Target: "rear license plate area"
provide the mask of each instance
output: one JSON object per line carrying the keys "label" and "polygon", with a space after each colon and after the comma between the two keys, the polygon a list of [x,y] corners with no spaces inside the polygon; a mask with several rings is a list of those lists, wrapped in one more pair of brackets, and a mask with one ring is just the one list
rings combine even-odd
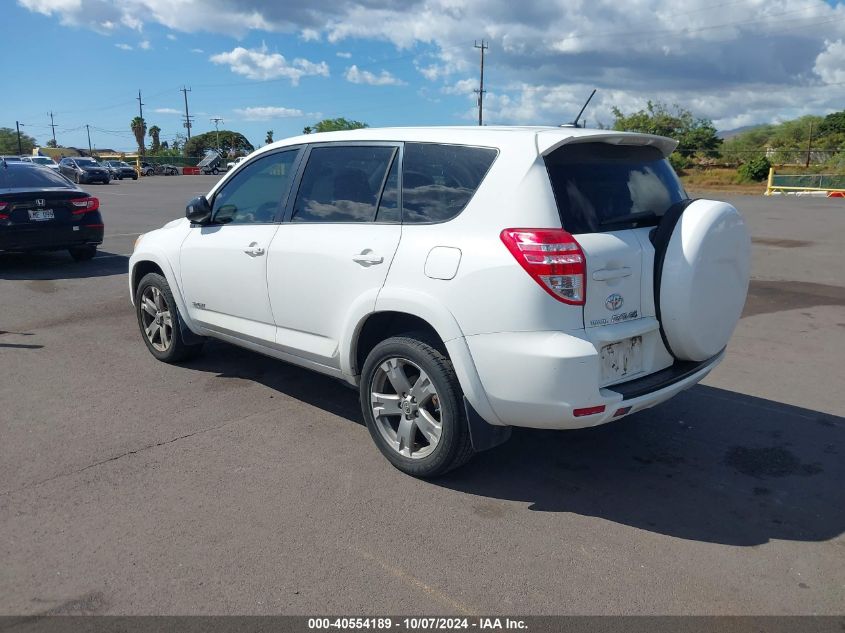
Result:
{"label": "rear license plate area", "polygon": [[636,336],[602,346],[600,350],[600,359],[602,375],[602,386],[621,381],[642,371],[642,336]]}
{"label": "rear license plate area", "polygon": [[51,220],[55,218],[53,209],[31,209],[28,211],[29,215],[29,219],[32,221],[40,221]]}

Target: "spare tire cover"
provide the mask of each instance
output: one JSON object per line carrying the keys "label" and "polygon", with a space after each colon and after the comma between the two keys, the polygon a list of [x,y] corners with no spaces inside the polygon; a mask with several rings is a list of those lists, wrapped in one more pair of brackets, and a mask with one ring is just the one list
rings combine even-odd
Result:
{"label": "spare tire cover", "polygon": [[727,203],[708,200],[694,200],[675,218],[663,218],[669,221],[677,221],[668,239],[655,244],[655,275],[657,306],[662,331],[670,352],[679,360],[702,361],[714,356],[726,346],[738,322],[746,300],[750,273],[750,237],[743,218],[734,207]]}

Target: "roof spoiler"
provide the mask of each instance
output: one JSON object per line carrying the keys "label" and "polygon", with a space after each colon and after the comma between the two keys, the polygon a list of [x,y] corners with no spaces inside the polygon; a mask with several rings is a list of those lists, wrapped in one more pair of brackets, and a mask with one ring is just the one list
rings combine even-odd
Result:
{"label": "roof spoiler", "polygon": [[574,143],[599,142],[618,145],[651,146],[658,148],[666,158],[674,151],[678,144],[676,140],[661,136],[646,134],[623,132],[613,132],[594,134],[584,134],[566,135],[566,127],[558,131],[541,131],[536,134],[536,143],[538,154],[542,156],[548,155],[564,145]]}

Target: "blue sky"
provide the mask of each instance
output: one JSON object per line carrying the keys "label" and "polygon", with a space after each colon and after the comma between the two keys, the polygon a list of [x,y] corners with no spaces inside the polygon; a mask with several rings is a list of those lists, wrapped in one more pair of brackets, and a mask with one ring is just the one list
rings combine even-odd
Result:
{"label": "blue sky", "polygon": [[135,145],[127,124],[138,112],[137,93],[142,90],[145,120],[160,127],[165,141],[184,131],[182,85],[187,85],[194,134],[215,129],[210,117],[223,117],[222,128],[241,131],[256,145],[262,144],[266,130],[273,129],[276,140],[296,133],[319,118],[342,116],[365,121],[373,126],[472,124],[478,75],[478,53],[472,41],[483,38],[491,43],[486,65],[487,119],[490,123],[554,124],[570,120],[593,87],[600,89],[586,117],[589,123],[612,122],[611,106],[630,111],[643,107],[647,99],[678,103],[725,129],[812,113],[822,114],[845,107],[845,5],[821,0],[690,0],[682,5],[670,0],[595,1],[588,3],[542,0],[536,2],[429,0],[316,0],[295,5],[267,0],[4,0],[0,6],[0,23],[4,24],[3,84],[16,89],[0,102],[0,126],[13,127],[16,119],[41,143],[50,138],[48,111],[53,111],[61,145],[87,146],[84,124],[89,123],[94,146],[129,150]]}

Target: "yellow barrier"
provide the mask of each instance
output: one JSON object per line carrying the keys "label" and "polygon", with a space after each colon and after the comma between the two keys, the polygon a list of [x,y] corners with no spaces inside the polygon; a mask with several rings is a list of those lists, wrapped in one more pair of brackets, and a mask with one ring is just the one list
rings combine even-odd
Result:
{"label": "yellow barrier", "polygon": [[[824,193],[828,195],[835,194],[845,193],[845,188],[829,187],[817,187],[795,186],[778,185],[774,183],[775,173],[774,168],[770,168],[767,183],[767,188],[764,194],[768,196],[776,192],[815,192]],[[820,180],[826,175],[820,174],[805,174],[795,176],[818,176]]]}

